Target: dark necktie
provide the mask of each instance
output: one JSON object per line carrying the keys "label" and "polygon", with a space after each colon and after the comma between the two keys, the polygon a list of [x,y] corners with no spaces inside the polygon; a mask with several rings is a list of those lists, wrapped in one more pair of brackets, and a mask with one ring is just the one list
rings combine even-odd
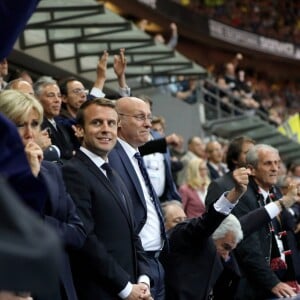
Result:
{"label": "dark necktie", "polygon": [[151,198],[152,203],[153,203],[159,218],[161,230],[161,233],[164,239],[165,239],[165,234],[164,223],[162,214],[158,198],[155,192],[151,182],[145,165],[143,159],[140,154],[140,153],[136,152],[134,156],[136,158],[141,172],[147,187]]}
{"label": "dark necktie", "polygon": [[107,177],[111,184],[114,189],[120,197],[122,201],[123,206],[125,206],[126,211],[128,210],[125,198],[121,190],[120,185],[120,184],[117,179],[112,170],[112,169],[108,163],[103,163],[101,166],[102,169],[106,171],[106,173]]}

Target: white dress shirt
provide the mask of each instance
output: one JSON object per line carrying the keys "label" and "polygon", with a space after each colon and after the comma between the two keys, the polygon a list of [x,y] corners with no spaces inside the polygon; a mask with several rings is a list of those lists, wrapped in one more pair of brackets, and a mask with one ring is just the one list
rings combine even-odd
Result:
{"label": "white dress shirt", "polygon": [[160,224],[159,217],[150,196],[149,191],[145,182],[142,174],[138,165],[138,163],[134,155],[138,150],[134,148],[122,139],[118,138],[118,140],[122,146],[128,157],[135,171],[142,189],[146,203],[147,209],[147,217],[146,222],[139,234],[143,247],[145,251],[159,251],[162,247],[162,242]]}

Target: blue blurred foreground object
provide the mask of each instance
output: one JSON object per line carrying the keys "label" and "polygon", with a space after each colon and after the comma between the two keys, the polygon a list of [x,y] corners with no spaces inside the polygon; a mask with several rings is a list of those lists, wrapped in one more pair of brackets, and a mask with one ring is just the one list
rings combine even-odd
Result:
{"label": "blue blurred foreground object", "polygon": [[46,187],[42,179],[33,176],[24,151],[24,146],[21,140],[15,124],[14,124],[0,113],[0,137],[1,135],[0,144],[0,175],[6,179],[14,190],[28,207],[39,213],[43,211],[47,195],[46,191]]}
{"label": "blue blurred foreground object", "polygon": [[8,56],[12,50],[15,42],[20,34],[24,29],[28,21],[32,14],[35,10],[40,0],[0,0],[0,39],[1,43],[0,52],[0,61]]}
{"label": "blue blurred foreground object", "polygon": [[0,263],[1,267],[0,278],[0,290],[19,292],[29,292],[39,297],[39,299],[49,299],[44,296],[54,295],[58,289],[58,269],[61,258],[61,246],[57,236],[41,219],[24,205],[23,205],[18,196],[9,185],[6,180],[0,177]]}

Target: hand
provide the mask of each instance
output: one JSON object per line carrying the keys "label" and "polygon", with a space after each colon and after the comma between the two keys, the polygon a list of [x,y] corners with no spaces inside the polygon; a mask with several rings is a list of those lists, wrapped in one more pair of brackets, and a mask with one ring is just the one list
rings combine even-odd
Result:
{"label": "hand", "polygon": [[171,24],[170,22],[170,28],[173,34],[176,33],[177,35],[177,27],[176,23],[172,22]]}
{"label": "hand", "polygon": [[28,142],[26,146],[25,147],[25,151],[27,158],[29,164],[33,175],[37,177],[40,171],[41,161],[42,163],[43,157],[43,151],[39,145],[34,142]]}
{"label": "hand", "polygon": [[165,137],[167,145],[178,146],[180,143],[180,138],[177,134],[173,133],[174,134],[171,134]]}
{"label": "hand", "polygon": [[237,53],[236,55],[236,59],[241,60],[243,59],[243,55],[241,53]]}
{"label": "hand", "polygon": [[294,231],[296,234],[300,232],[300,224],[299,222],[296,226],[296,227]]}
{"label": "hand", "polygon": [[38,135],[36,136],[35,141],[42,149],[43,150],[44,150],[49,147],[52,143],[48,133],[47,129],[43,129],[45,130],[40,131]]}
{"label": "hand", "polygon": [[287,297],[291,297],[296,296],[294,289],[287,284],[283,282],[279,282],[276,286],[271,289],[272,293],[276,295],[276,296],[280,298]]}
{"label": "hand", "polygon": [[119,85],[121,88],[126,87],[125,73],[127,64],[127,61],[125,55],[125,49],[123,48],[120,49],[120,54],[118,55],[114,55],[114,63],[113,65],[114,71],[118,79]]}
{"label": "hand", "polygon": [[107,64],[109,55],[106,49],[104,51],[101,57],[99,58],[96,71],[97,77],[93,87],[96,87],[100,89],[100,90],[104,90],[103,89],[106,78]]}
{"label": "hand", "polygon": [[119,77],[126,73],[125,72],[127,63],[125,55],[125,49],[123,48],[120,49],[120,54],[118,55],[114,55],[114,66],[113,64],[114,71],[117,76],[118,77]]}
{"label": "hand", "polygon": [[31,295],[28,293],[24,294],[24,296],[19,296],[14,293],[15,292],[4,291],[0,291],[0,300],[33,300],[33,298],[29,296]]}
{"label": "hand", "polygon": [[150,295],[149,287],[144,283],[140,283],[136,284],[133,284],[133,286],[132,290],[130,294],[126,299],[127,300],[145,299],[149,299]]}
{"label": "hand", "polygon": [[251,173],[250,169],[248,169],[244,167],[240,168],[239,168],[233,171],[233,178],[235,182],[235,187],[228,193],[226,198],[231,202],[233,203],[235,202],[246,192],[248,183],[249,181],[249,176]]}
{"label": "hand", "polygon": [[283,196],[281,200],[284,206],[287,208],[291,207],[295,202],[300,202],[300,184],[295,182],[293,182],[289,184],[287,192],[285,196]]}

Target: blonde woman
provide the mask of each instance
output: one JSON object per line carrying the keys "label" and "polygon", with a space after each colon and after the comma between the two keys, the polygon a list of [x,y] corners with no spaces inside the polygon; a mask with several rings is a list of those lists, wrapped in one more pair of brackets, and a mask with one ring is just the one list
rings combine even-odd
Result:
{"label": "blonde woman", "polygon": [[72,249],[78,249],[82,247],[85,241],[86,235],[83,224],[76,212],[76,208],[70,196],[66,191],[62,175],[61,170],[57,164],[43,160],[43,152],[36,142],[36,139],[40,132],[40,128],[43,118],[43,108],[39,102],[33,96],[14,90],[8,90],[0,93],[0,113],[2,113],[16,125],[23,144],[28,161],[34,176],[41,178],[45,183],[47,187],[48,199],[43,211],[43,218],[57,233],[61,240],[62,244],[66,250],[63,254],[60,267],[60,300],[77,300],[76,292],[73,283],[72,275],[67,250]]}
{"label": "blonde woman", "polygon": [[195,158],[190,160],[187,167],[187,178],[186,183],[180,186],[179,191],[182,198],[183,207],[186,214],[188,218],[197,217],[201,216],[205,211],[205,198],[207,193],[207,189],[210,182],[206,165],[206,161],[200,158]]}

